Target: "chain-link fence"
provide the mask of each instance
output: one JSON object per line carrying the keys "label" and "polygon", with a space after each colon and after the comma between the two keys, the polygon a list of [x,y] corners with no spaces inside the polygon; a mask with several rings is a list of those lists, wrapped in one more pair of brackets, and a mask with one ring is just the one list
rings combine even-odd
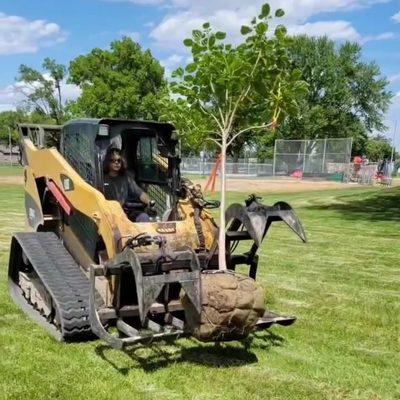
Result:
{"label": "chain-link fence", "polygon": [[291,176],[297,178],[315,177],[324,178],[335,180],[343,180],[348,172],[351,158],[352,138],[344,138],[340,139],[293,140],[276,140],[275,143],[273,169],[274,176]]}
{"label": "chain-link fence", "polygon": [[[238,162],[227,161],[226,166],[226,171],[227,175],[236,176],[247,176],[252,177],[273,176],[273,161],[268,159],[266,163],[258,163],[251,160],[239,159]],[[199,158],[182,158],[181,168],[181,172],[185,174],[202,175],[208,176],[211,172],[216,162],[212,160],[206,160]]]}
{"label": "chain-link fence", "polygon": [[8,166],[12,166],[19,165],[19,158],[20,160],[19,150],[18,146],[15,146],[10,149],[10,147],[5,145],[0,145],[0,165]]}

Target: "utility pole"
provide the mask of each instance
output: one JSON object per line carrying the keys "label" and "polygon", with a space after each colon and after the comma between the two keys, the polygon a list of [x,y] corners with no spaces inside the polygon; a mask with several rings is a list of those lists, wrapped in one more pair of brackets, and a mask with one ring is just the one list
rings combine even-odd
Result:
{"label": "utility pole", "polygon": [[11,133],[11,129],[12,128],[8,127],[9,133],[9,156],[10,166],[12,166],[12,146]]}

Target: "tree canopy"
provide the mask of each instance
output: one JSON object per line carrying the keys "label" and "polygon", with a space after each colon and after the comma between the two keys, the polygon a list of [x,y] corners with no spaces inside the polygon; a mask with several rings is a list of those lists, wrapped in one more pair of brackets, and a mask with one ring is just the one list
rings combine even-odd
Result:
{"label": "tree canopy", "polygon": [[109,50],[95,48],[89,54],[80,56],[72,61],[69,68],[70,76],[69,81],[79,86],[83,93],[70,108],[71,113],[79,116],[98,117],[115,117],[139,119],[157,119],[160,113],[158,105],[158,101],[165,86],[164,71],[159,62],[154,58],[149,50],[143,51],[139,45],[129,38],[126,38],[112,42]]}
{"label": "tree canopy", "polygon": [[36,70],[24,64],[20,65],[17,81],[23,84],[20,91],[26,96],[25,104],[28,110],[35,113],[52,118],[58,124],[63,122],[64,118],[64,108],[61,90],[61,83],[66,77],[67,70],[65,66],[61,64],[57,64],[55,59],[45,58],[43,64],[44,73]]}
{"label": "tree canopy", "polygon": [[289,52],[293,67],[300,70],[303,78],[307,82],[309,89],[308,94],[300,104],[300,112],[299,116],[287,118],[285,122],[278,129],[277,134],[281,137],[289,139],[335,137],[353,137],[354,149],[357,153],[362,150],[368,134],[374,131],[382,131],[386,128],[383,123],[384,115],[390,103],[391,93],[387,90],[388,82],[385,78],[381,77],[380,69],[376,64],[362,61],[360,44],[354,43],[345,43],[339,46],[326,37],[316,38],[305,36],[298,36],[293,38],[289,48]]}
{"label": "tree canopy", "polygon": [[[378,135],[368,140],[365,146],[365,153],[368,159],[375,162],[386,159],[390,159],[392,154],[392,146],[390,141],[385,137],[381,135]],[[394,154],[395,156],[398,154]]]}

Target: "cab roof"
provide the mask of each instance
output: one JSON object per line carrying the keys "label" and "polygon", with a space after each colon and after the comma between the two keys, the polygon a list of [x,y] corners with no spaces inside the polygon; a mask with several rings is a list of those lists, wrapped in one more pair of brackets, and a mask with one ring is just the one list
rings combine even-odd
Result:
{"label": "cab roof", "polygon": [[168,131],[172,131],[176,129],[171,123],[140,120],[127,119],[113,118],[85,118],[83,119],[79,119],[71,120],[64,124],[65,127],[73,125],[91,125],[97,126],[103,124],[109,125],[110,127],[123,124],[130,125],[135,125],[138,127],[147,127],[152,128],[157,130]]}

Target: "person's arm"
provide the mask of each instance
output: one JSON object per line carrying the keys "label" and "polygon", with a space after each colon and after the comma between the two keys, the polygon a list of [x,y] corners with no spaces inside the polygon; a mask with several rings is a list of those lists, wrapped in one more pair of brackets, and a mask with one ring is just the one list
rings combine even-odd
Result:
{"label": "person's arm", "polygon": [[132,174],[129,174],[128,176],[129,192],[129,196],[134,196],[132,197],[136,198],[146,205],[149,205],[150,201],[150,199],[147,193],[142,190],[136,182]]}
{"label": "person's arm", "polygon": [[140,201],[146,205],[149,205],[150,201],[150,199],[147,193],[143,191],[142,192],[139,197]]}

